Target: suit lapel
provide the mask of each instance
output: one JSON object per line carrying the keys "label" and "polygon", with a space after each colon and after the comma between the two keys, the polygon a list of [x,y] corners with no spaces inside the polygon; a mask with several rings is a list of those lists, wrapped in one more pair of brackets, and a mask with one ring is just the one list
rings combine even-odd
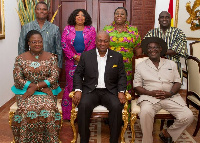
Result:
{"label": "suit lapel", "polygon": [[110,66],[111,68],[112,60],[114,58],[111,52],[112,51],[108,49],[107,61],[106,61],[105,74],[106,74],[109,69]]}
{"label": "suit lapel", "polygon": [[91,50],[90,53],[92,65],[94,71],[97,75],[98,77],[98,66],[97,59],[96,48],[95,50]]}

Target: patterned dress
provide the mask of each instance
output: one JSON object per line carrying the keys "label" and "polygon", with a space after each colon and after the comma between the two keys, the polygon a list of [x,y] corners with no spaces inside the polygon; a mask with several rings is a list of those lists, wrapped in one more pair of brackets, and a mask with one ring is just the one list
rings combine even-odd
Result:
{"label": "patterned dress", "polygon": [[139,47],[141,43],[141,39],[137,28],[133,26],[129,25],[128,21],[127,23],[126,21],[125,28],[126,26],[126,31],[122,32],[118,32],[115,27],[115,23],[114,21],[111,25],[105,26],[103,30],[109,33],[110,37],[110,45],[111,50],[117,51],[123,55],[123,59],[125,67],[125,69],[127,76],[127,89],[130,93],[131,88],[132,72],[132,58],[134,55],[133,50],[135,47]]}
{"label": "patterned dress", "polygon": [[13,74],[14,78],[14,85],[11,90],[15,93],[17,102],[18,108],[12,120],[11,125],[14,137],[15,143],[19,143],[23,142],[30,143],[58,143],[59,139],[58,137],[61,125],[61,116],[57,108],[56,103],[56,96],[50,96],[45,93],[37,91],[32,95],[24,100],[22,100],[22,95],[26,92],[28,87],[30,83],[37,83],[42,81],[46,82],[49,87],[51,88],[54,95],[57,95],[61,90],[58,84],[58,80],[59,74],[57,66],[57,60],[56,56],[52,55],[50,59],[37,62],[32,61],[28,60],[25,60],[19,55],[16,59],[14,66]]}
{"label": "patterned dress", "polygon": [[[62,34],[61,43],[62,45],[65,58],[65,64],[66,80],[66,84],[62,100],[62,107],[63,119],[66,120],[70,120],[72,105],[72,101],[70,97],[69,99],[69,93],[72,91],[73,87],[73,76],[77,65],[74,64],[75,61],[73,57],[75,55],[81,55],[81,53],[77,53],[73,45],[76,34],[75,27],[73,26],[67,25],[69,26],[66,26]],[[87,51],[95,48],[95,44],[96,32],[94,27],[90,26],[85,26],[83,32],[84,43],[85,47],[84,51]]]}

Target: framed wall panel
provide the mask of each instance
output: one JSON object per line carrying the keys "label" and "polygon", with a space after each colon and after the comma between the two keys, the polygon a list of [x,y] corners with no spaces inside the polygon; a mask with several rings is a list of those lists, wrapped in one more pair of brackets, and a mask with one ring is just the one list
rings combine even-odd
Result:
{"label": "framed wall panel", "polygon": [[5,39],[5,23],[4,10],[4,0],[0,0],[0,39]]}

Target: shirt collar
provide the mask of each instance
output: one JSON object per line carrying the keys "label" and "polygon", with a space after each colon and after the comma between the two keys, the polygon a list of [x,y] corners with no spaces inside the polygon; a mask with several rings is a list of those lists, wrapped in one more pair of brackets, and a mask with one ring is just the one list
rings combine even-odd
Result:
{"label": "shirt collar", "polygon": [[[100,57],[99,53],[97,48],[96,47],[96,52],[98,57]],[[108,53],[108,48],[106,52],[106,53],[104,57],[107,57]]]}
{"label": "shirt collar", "polygon": [[[168,32],[169,33],[171,31],[172,27],[168,28],[165,32],[165,33]],[[161,31],[163,34],[163,30],[159,27],[159,29],[158,27],[159,31]]]}
{"label": "shirt collar", "polygon": [[[153,63],[149,58],[146,62],[147,65],[152,68],[156,70],[157,70],[157,69]],[[158,68],[159,70],[165,63],[165,61],[166,59],[160,57],[160,60]]]}

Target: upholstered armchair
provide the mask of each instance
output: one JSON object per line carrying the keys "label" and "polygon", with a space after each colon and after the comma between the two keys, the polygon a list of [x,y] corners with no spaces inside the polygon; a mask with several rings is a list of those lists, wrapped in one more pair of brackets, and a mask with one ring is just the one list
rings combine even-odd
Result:
{"label": "upholstered armchair", "polygon": [[190,54],[194,57],[198,57],[196,58],[200,59],[200,41],[197,41],[190,43]]}
{"label": "upholstered armchair", "polygon": [[[122,118],[124,122],[124,124],[122,128],[120,137],[121,139],[121,143],[125,143],[125,140],[124,135],[128,125],[128,114],[129,114],[127,110],[128,108],[128,100],[131,100],[131,95],[127,92],[125,93],[127,101],[126,102],[124,105],[124,107],[122,111]],[[77,132],[75,127],[74,122],[77,117],[78,108],[77,108],[75,104],[72,103],[71,118],[71,120],[70,121],[74,136],[73,141],[72,139],[71,143],[76,143],[77,137]],[[93,113],[91,118],[107,118],[108,116],[108,112],[109,112],[106,107],[100,105],[95,108],[94,107]],[[70,98],[73,98],[75,93],[75,91],[72,91],[69,95]]]}
{"label": "upholstered armchair", "polygon": [[195,131],[194,130],[193,136],[196,136],[199,130],[200,126],[200,60],[197,58],[192,56],[189,56],[188,60],[187,58],[187,69],[188,73],[187,88],[187,95],[186,102],[189,107],[189,104],[196,108],[199,112],[198,119]]}
{"label": "upholstered armchair", "polygon": [[[134,91],[134,89],[132,95],[133,100],[131,102],[131,127],[132,135],[132,139],[131,143],[134,143],[135,141],[135,132],[134,125],[137,119],[139,119],[138,113],[140,113],[140,106],[139,106],[136,104],[138,96],[137,95]],[[160,130],[164,129],[163,128],[164,123],[164,119],[175,119],[169,112],[163,109],[162,109],[155,115],[155,119],[161,119],[161,123]],[[136,65],[145,60],[149,58],[148,57],[143,55],[141,56],[139,56],[133,57],[132,62],[133,62],[132,64],[132,68],[133,80],[134,78],[135,69]]]}

